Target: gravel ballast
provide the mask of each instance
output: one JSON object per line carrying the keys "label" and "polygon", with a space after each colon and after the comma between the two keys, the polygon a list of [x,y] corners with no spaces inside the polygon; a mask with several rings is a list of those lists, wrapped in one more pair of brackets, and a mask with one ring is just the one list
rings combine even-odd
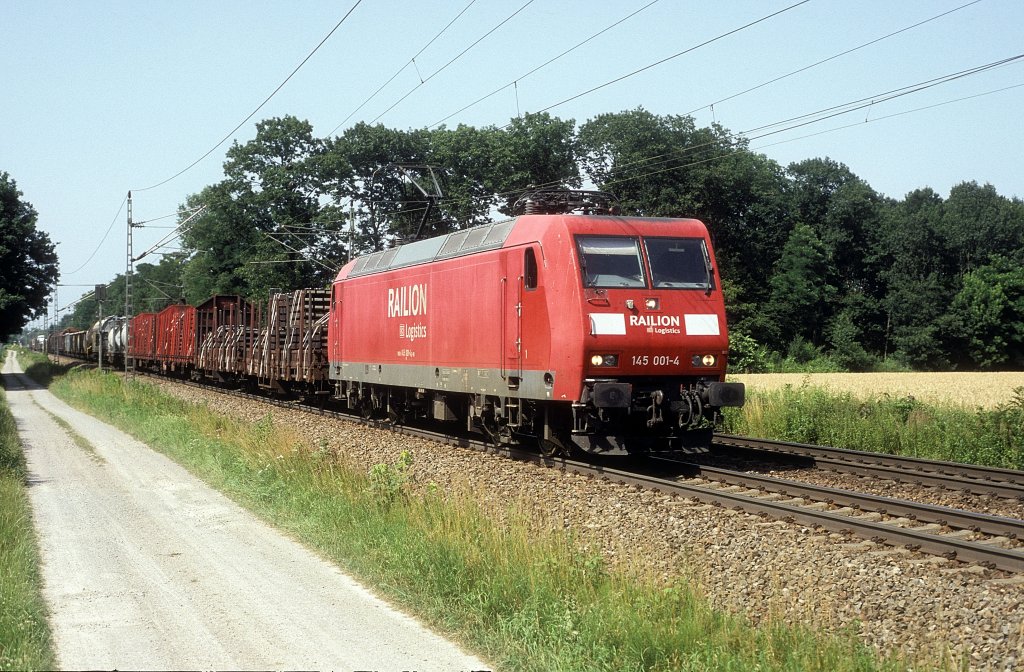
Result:
{"label": "gravel ballast", "polygon": [[359,469],[397,460],[403,450],[412,451],[414,480],[421,485],[434,484],[442,491],[469,489],[499,521],[515,509],[529,511],[540,525],[569,530],[588,546],[601,551],[613,563],[624,564],[667,581],[683,578],[697,583],[714,606],[743,614],[754,623],[780,621],[805,624],[831,632],[853,627],[862,640],[884,653],[903,652],[913,659],[970,661],[970,669],[1014,670],[1024,663],[1024,576],[1004,573],[759,517],[486,454],[409,437],[311,413],[162,381],[164,390],[193,402],[206,403],[212,411],[254,422],[270,413],[277,425],[291,427],[314,447],[326,446]]}

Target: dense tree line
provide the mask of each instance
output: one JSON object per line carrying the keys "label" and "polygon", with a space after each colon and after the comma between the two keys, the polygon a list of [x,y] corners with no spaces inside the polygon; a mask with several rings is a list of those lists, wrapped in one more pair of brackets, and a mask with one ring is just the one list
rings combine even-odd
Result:
{"label": "dense tree line", "polygon": [[58,263],[55,247],[46,234],[36,228],[38,214],[32,205],[23,199],[15,181],[7,172],[0,171],[0,341],[5,341],[13,335],[18,334],[29,320],[45,314],[48,297],[59,276]]}
{"label": "dense tree line", "polygon": [[[408,240],[421,225],[425,236],[467,227],[509,214],[517,197],[530,186],[594,187],[616,194],[626,215],[691,216],[705,220],[712,233],[728,298],[735,367],[763,370],[786,362],[864,371],[884,367],[945,368],[1024,368],[1024,202],[1000,196],[991,185],[960,183],[945,199],[925,186],[899,200],[883,197],[841,163],[822,157],[784,166],[754,152],[722,126],[697,127],[691,117],[655,115],[640,109],[599,116],[580,125],[545,114],[529,115],[503,126],[399,130],[359,124],[330,139],[315,138],[311,125],[292,116],[259,122],[255,139],[227,150],[223,180],[186,199],[181,217],[199,205],[207,207],[183,236],[184,254],[138,270],[137,296],[154,308],[180,297],[195,303],[217,292],[265,298],[270,289],[325,285],[349,257]],[[437,177],[443,195],[425,221],[424,214]],[[83,301],[81,323],[95,314],[96,306]],[[111,285],[113,301],[122,282]]]}

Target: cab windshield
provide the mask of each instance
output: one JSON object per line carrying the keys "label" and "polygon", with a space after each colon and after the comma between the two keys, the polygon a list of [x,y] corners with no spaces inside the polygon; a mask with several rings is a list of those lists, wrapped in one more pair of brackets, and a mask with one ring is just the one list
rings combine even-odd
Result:
{"label": "cab windshield", "polygon": [[646,287],[647,283],[641,258],[638,239],[632,237],[580,236],[576,240],[579,254],[584,286],[605,288]]}
{"label": "cab windshield", "polygon": [[653,278],[653,288],[709,289],[714,289],[714,279],[709,254],[703,238],[645,238],[644,240]]}
{"label": "cab windshield", "polygon": [[709,253],[703,238],[645,237],[642,242],[649,263],[651,282],[649,286],[641,253],[641,241],[639,237],[616,236],[577,236],[577,243],[584,286],[600,288],[700,289],[709,291],[714,289],[714,279]]}

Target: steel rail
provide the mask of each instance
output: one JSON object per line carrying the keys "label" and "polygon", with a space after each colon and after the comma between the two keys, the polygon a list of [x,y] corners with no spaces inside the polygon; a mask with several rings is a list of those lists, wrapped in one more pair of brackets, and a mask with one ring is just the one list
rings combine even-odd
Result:
{"label": "steel rail", "polygon": [[883,454],[830,447],[720,434],[715,434],[713,445],[736,449],[791,455],[811,458],[818,465],[849,473],[886,478],[890,480],[962,490],[976,494],[1024,500],[1024,472],[1006,469]]}
{"label": "steel rail", "polygon": [[912,520],[925,523],[933,523],[957,529],[969,530],[995,536],[1003,536],[1013,539],[1024,539],[1024,520],[881,496],[772,477],[754,473],[711,467],[690,462],[655,459],[684,466],[710,480],[795,497],[805,497],[818,501]]}
{"label": "steel rail", "polygon": [[851,533],[877,542],[941,556],[951,560],[976,563],[989,568],[1015,572],[1024,572],[1024,552],[983,543],[964,540],[901,527],[798,506],[664,479],[656,477],[554,458],[548,461],[580,474],[591,474],[629,485],[634,485],[670,494],[683,495],[711,505],[728,506],[750,513],[759,514],[789,522],[800,522],[810,526],[818,526],[835,531]]}

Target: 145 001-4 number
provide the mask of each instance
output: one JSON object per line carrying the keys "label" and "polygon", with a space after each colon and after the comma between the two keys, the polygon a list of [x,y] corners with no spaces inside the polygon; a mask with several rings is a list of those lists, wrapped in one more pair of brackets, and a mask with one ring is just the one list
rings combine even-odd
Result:
{"label": "145 001-4 number", "polygon": [[680,362],[679,356],[657,355],[652,356],[648,355],[632,355],[632,366],[678,366]]}

